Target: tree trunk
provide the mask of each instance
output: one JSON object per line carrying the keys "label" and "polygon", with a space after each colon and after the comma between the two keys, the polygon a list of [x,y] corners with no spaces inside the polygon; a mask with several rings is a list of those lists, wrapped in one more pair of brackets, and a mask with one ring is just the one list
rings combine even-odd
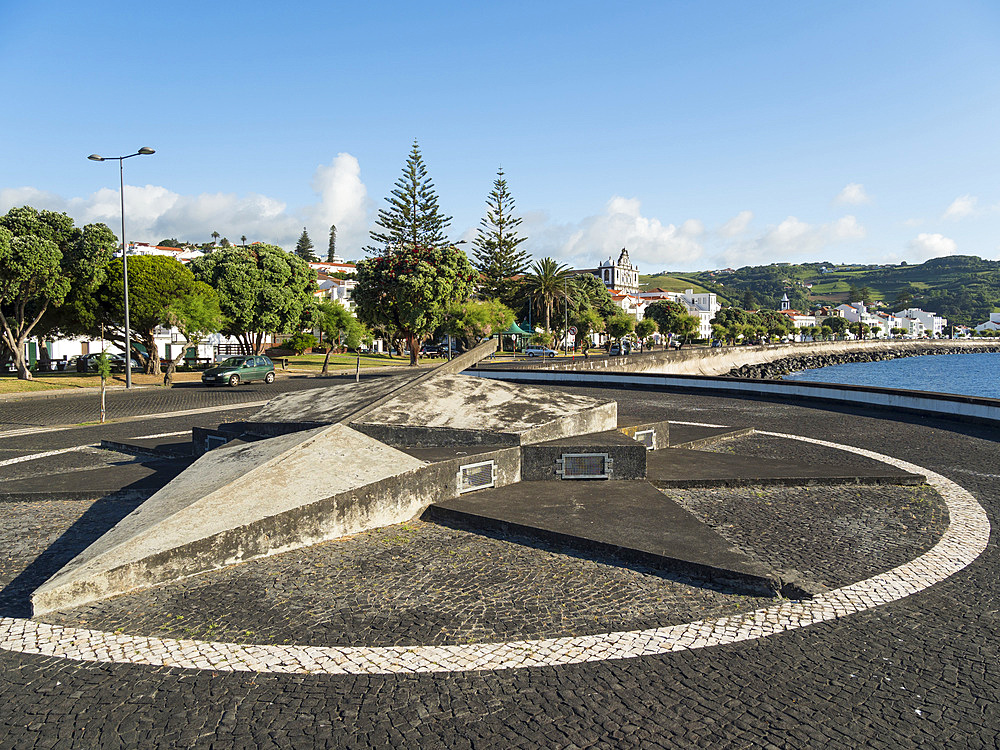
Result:
{"label": "tree trunk", "polygon": [[324,360],[321,372],[321,376],[328,376],[328,365],[331,355],[333,351],[332,343],[328,342],[328,348]]}
{"label": "tree trunk", "polygon": [[414,335],[407,335],[406,339],[410,352],[410,366],[415,366],[418,364],[419,354],[419,339]]}
{"label": "tree trunk", "polygon": [[22,345],[15,349],[13,353],[14,363],[18,372],[18,379],[25,380],[33,380],[33,376],[29,369],[27,360],[24,355],[23,346],[23,342]]}
{"label": "tree trunk", "polygon": [[[147,351],[147,359],[145,369],[146,374],[154,375],[158,375],[162,374],[156,341],[153,332],[143,332],[140,337]],[[126,366],[130,366],[129,358],[127,357]]]}

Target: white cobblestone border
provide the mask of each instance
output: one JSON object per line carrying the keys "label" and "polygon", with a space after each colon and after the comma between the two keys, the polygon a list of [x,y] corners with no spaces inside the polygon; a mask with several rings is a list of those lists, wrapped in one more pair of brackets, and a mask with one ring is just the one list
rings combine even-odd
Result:
{"label": "white cobblestone border", "polygon": [[984,510],[970,493],[944,477],[913,464],[870,451],[798,436],[762,431],[766,435],[789,438],[848,451],[875,459],[909,472],[924,474],[929,484],[945,499],[951,520],[941,539],[931,550],[912,561],[868,579],[820,595],[809,601],[781,601],[773,606],[733,616],[653,629],[545,639],[443,646],[383,647],[340,647],[284,645],[250,645],[156,638],[55,626],[26,619],[0,618],[0,649],[92,662],[137,664],[223,671],[247,671],[298,674],[389,674],[492,670],[549,666],[654,655],[756,639],[845,616],[902,599],[943,580],[963,569],[985,551],[991,528]]}

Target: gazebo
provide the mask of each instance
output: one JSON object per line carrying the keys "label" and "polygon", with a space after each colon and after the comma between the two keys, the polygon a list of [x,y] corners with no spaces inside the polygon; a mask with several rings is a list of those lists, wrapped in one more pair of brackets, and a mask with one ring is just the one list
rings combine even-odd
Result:
{"label": "gazebo", "polygon": [[514,350],[516,351],[518,347],[518,343],[517,339],[524,339],[530,337],[531,334],[519,327],[515,320],[509,328],[504,331],[497,334],[500,338],[500,341],[498,349],[501,353],[503,350],[503,336],[510,336],[515,339]]}

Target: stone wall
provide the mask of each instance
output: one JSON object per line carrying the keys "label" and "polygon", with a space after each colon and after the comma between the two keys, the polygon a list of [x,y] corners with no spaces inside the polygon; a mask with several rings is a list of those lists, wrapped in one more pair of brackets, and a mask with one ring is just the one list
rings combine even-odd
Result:
{"label": "stone wall", "polygon": [[[985,352],[1000,352],[1000,344],[974,340],[898,340],[872,341],[831,341],[724,347],[689,346],[678,350],[655,350],[622,357],[578,357],[568,363],[525,363],[524,369],[627,372],[637,373],[715,376],[727,375],[741,367],[759,365],[785,359],[805,359],[812,356],[857,356],[870,355],[882,358],[893,356],[913,356],[936,353]],[[855,359],[845,361],[865,361]]]}
{"label": "stone wall", "polygon": [[[881,361],[905,357],[950,354],[957,354],[955,346],[915,346],[904,348],[897,348],[841,353],[819,353],[802,356],[786,357],[762,364],[746,365],[731,370],[728,375],[732,377],[759,379],[780,379],[790,373],[803,370],[820,368],[838,364]],[[974,348],[968,347],[960,349],[960,353],[986,352],[995,353],[1000,351],[1000,344],[984,344]]]}

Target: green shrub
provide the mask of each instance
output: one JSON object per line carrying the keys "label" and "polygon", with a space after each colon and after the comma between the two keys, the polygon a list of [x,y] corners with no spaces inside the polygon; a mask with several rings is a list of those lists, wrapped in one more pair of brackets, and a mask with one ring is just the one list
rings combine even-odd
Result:
{"label": "green shrub", "polygon": [[285,342],[284,346],[292,350],[297,356],[302,354],[307,350],[317,345],[317,338],[311,334],[305,333],[297,333]]}

